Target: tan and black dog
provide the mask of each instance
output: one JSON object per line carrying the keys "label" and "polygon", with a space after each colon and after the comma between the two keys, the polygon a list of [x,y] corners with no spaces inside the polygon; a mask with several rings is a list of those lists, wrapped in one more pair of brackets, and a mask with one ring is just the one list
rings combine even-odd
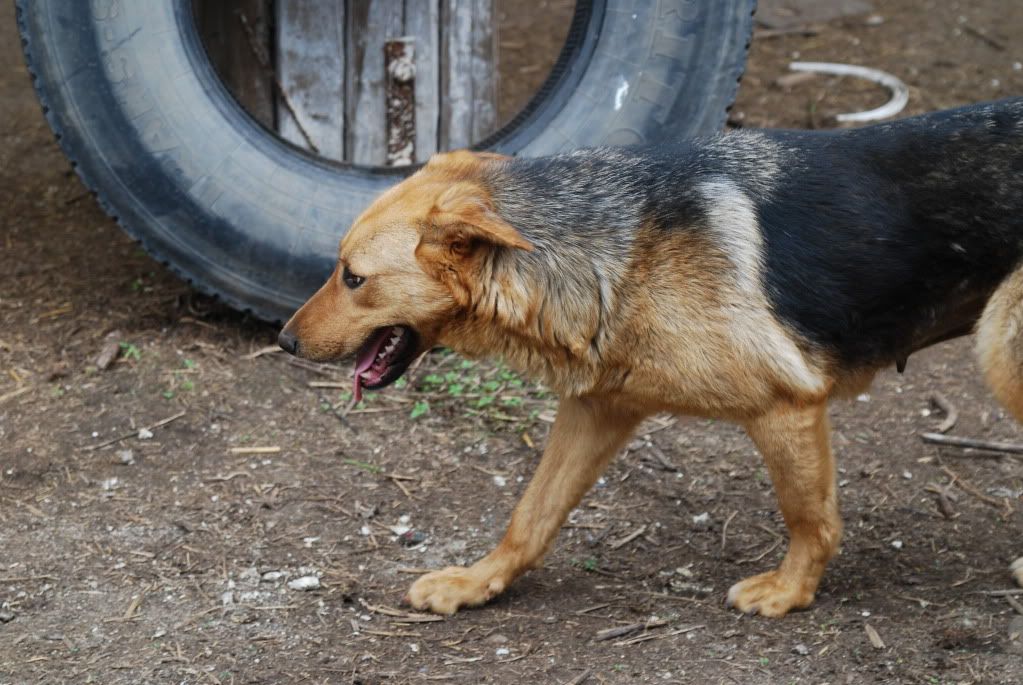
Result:
{"label": "tan and black dog", "polygon": [[537,159],[512,159],[485,153],[457,152],[435,156],[422,170],[383,194],[361,215],[341,242],[338,265],[330,280],[293,316],[279,337],[285,350],[316,361],[355,359],[355,393],[392,383],[424,351],[441,344],[471,357],[497,357],[550,385],[560,396],[560,408],[542,459],[497,549],[469,568],[448,568],[420,577],[407,594],[412,606],[447,614],[488,601],[526,571],[539,565],[565,519],[645,416],[664,411],[733,420],[745,427],[766,461],[790,535],[789,551],[777,569],[740,581],[727,593],[731,605],[773,617],[809,604],[842,535],[826,409],[829,399],[863,392],[877,371],[928,345],[976,330],[979,358],[992,392],[1020,420],[1023,415],[1023,98],[840,132],[739,132],[651,148],[597,148]]}

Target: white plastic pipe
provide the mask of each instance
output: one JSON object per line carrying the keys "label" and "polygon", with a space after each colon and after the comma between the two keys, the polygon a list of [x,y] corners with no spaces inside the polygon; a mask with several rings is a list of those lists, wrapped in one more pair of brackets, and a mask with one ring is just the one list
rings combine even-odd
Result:
{"label": "white plastic pipe", "polygon": [[889,73],[876,69],[861,66],[838,63],[814,62],[792,62],[789,67],[791,71],[809,72],[843,76],[855,76],[885,86],[891,93],[891,98],[887,103],[875,109],[860,112],[839,114],[836,118],[838,122],[866,122],[879,120],[894,116],[903,110],[908,103],[909,91],[904,82]]}

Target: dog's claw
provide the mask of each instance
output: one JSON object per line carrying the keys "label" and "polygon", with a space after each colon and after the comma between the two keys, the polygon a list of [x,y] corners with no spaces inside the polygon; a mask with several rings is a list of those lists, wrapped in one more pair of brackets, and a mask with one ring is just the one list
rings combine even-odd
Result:
{"label": "dog's claw", "polygon": [[782,617],[792,609],[805,608],[813,602],[814,592],[806,588],[806,584],[798,578],[787,577],[777,571],[773,571],[748,578],[735,584],[728,590],[727,601],[728,605],[748,614],[760,614],[767,617]]}
{"label": "dog's claw", "polygon": [[442,570],[427,574],[418,579],[411,587],[406,596],[406,601],[417,610],[426,610],[437,614],[454,615],[461,607],[482,605],[504,590],[505,584],[500,578],[489,576],[475,568],[449,567]]}

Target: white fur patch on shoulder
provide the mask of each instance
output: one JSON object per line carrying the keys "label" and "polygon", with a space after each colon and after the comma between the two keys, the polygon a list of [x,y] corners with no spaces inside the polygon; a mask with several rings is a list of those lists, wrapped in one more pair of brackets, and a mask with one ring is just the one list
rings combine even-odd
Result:
{"label": "white fur patch on shoulder", "polygon": [[711,230],[735,267],[737,283],[743,292],[761,291],[760,277],[763,262],[762,253],[763,240],[754,203],[732,180],[722,176],[703,181],[698,190],[706,201]]}
{"label": "white fur patch on shoulder", "polygon": [[707,203],[710,230],[734,267],[734,280],[738,302],[734,303],[735,309],[744,313],[735,319],[732,332],[736,341],[754,355],[761,357],[764,364],[775,369],[778,374],[797,389],[812,393],[822,392],[825,384],[823,377],[811,369],[804,355],[771,312],[763,286],[762,274],[764,269],[763,240],[755,204],[751,198],[729,178],[721,176],[702,181],[698,189]]}

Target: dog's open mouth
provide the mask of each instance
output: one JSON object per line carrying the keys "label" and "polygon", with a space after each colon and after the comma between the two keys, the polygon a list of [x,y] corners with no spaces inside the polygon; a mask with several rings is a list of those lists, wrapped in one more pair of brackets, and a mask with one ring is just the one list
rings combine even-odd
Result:
{"label": "dog's open mouth", "polygon": [[413,329],[407,326],[398,325],[385,327],[376,330],[357,352],[354,374],[354,398],[356,402],[361,401],[363,388],[373,390],[385,387],[399,378],[415,358],[418,350],[417,335]]}

